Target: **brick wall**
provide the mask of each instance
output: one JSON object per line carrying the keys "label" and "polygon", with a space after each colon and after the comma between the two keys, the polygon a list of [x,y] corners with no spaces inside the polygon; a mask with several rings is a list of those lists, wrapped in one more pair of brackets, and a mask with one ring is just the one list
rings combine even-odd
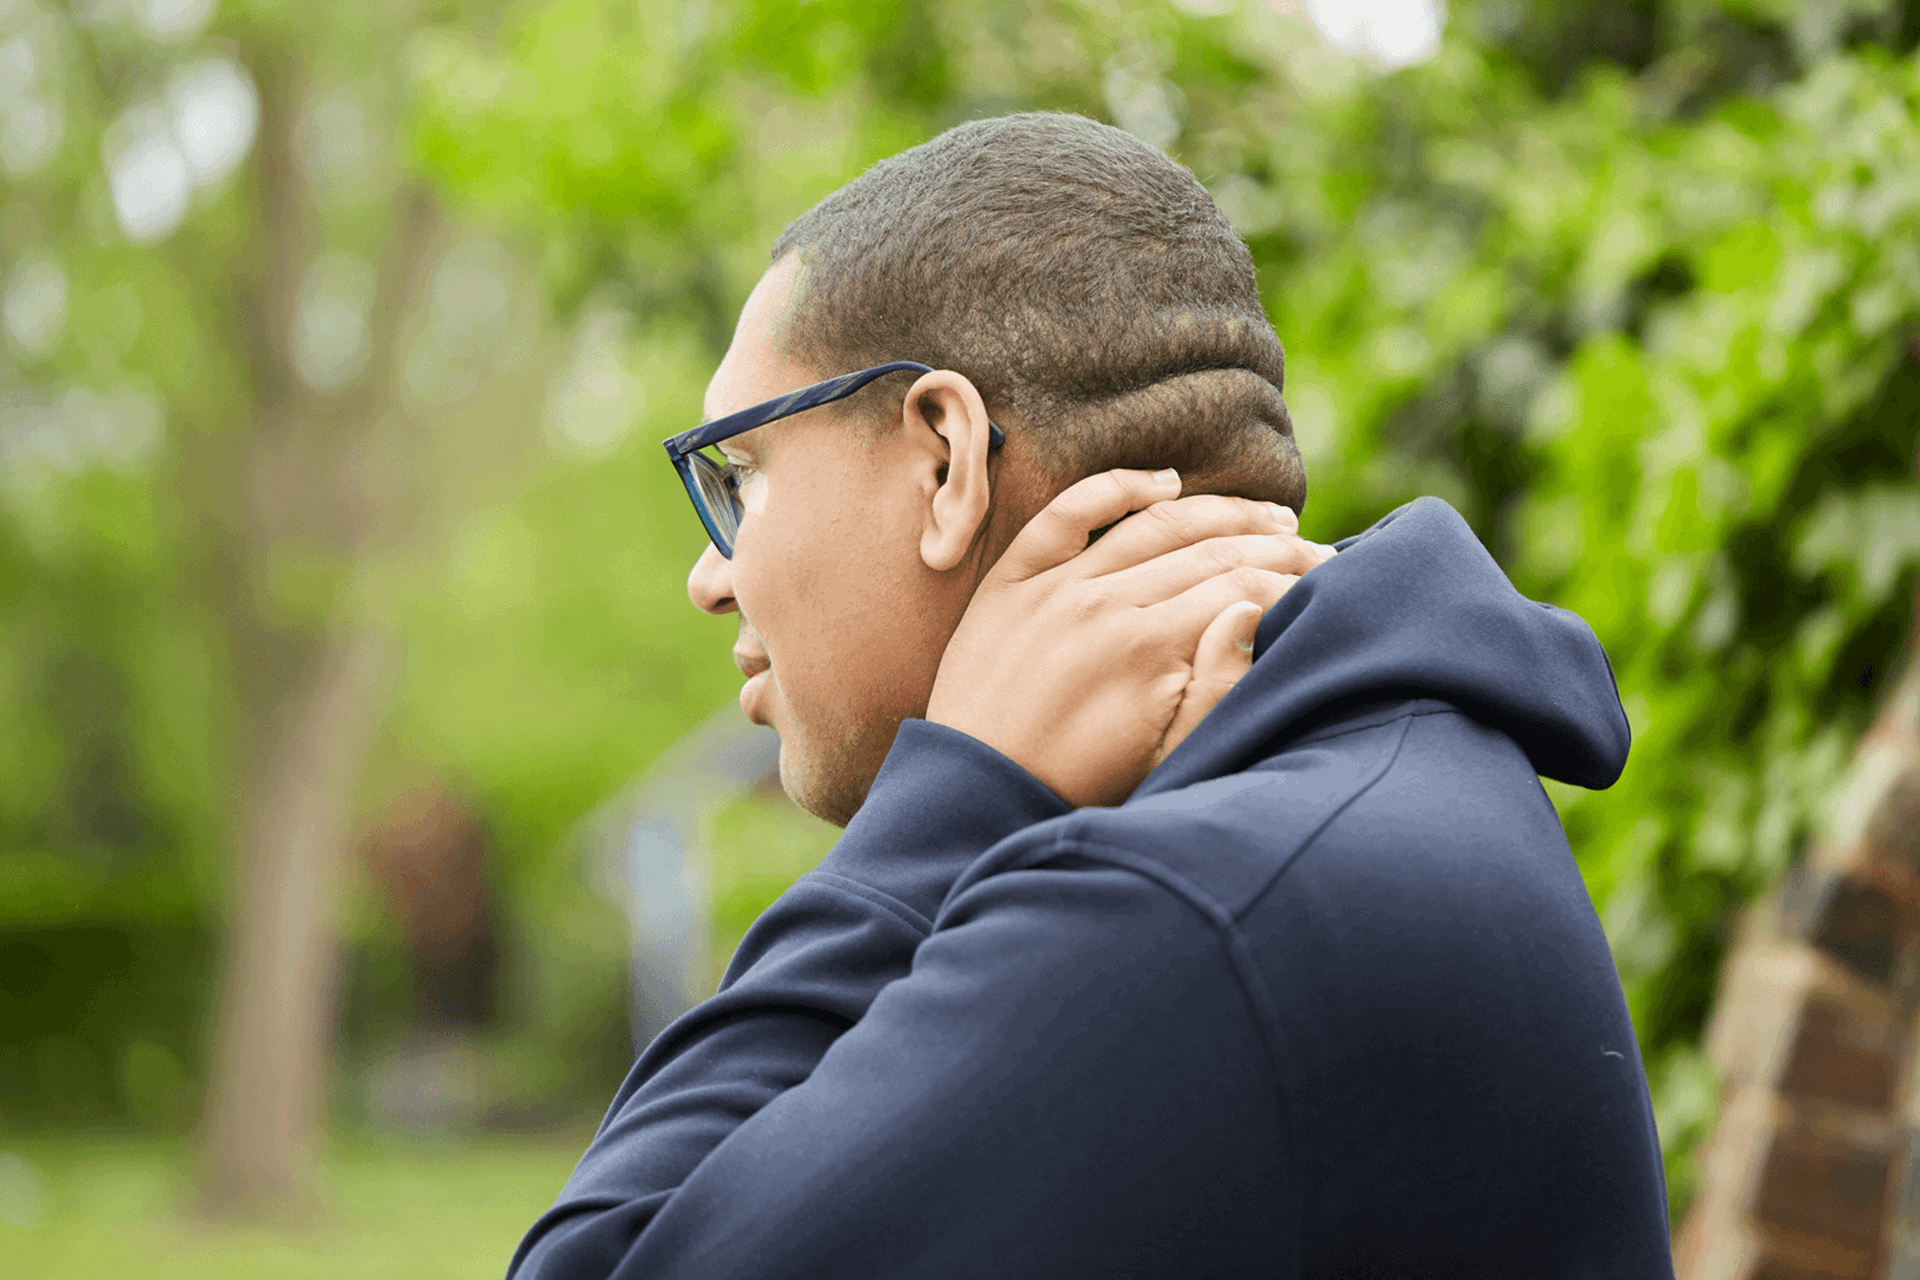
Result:
{"label": "brick wall", "polygon": [[1721,1080],[1721,1116],[1701,1158],[1700,1192],[1675,1237],[1678,1280],[1920,1280],[1920,1068],[1916,1064],[1915,1011],[1920,1005],[1920,661],[1914,661],[1860,747],[1826,835],[1804,863],[1746,912],[1727,958],[1706,1038],[1707,1053]]}

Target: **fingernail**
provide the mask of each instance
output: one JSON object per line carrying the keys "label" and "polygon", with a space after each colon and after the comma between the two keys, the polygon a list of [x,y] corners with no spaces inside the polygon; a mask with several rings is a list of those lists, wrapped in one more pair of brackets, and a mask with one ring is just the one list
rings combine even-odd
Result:
{"label": "fingernail", "polygon": [[1250,635],[1240,637],[1236,638],[1236,644],[1243,652],[1252,653],[1254,646],[1254,637]]}
{"label": "fingernail", "polygon": [[1152,473],[1152,478],[1157,482],[1163,484],[1177,482],[1179,478],[1177,470],[1172,468],[1165,468]]}
{"label": "fingernail", "polygon": [[1272,510],[1277,521],[1290,532],[1297,533],[1299,527],[1298,516],[1292,509],[1276,503],[1267,503],[1268,507]]}

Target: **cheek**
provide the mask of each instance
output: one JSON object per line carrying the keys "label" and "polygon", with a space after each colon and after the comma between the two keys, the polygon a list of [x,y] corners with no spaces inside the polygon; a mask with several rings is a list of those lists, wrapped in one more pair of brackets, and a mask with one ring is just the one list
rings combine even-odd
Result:
{"label": "cheek", "polygon": [[836,475],[793,465],[806,459],[792,459],[777,483],[764,473],[757,473],[741,490],[744,517],[736,542],[732,573],[736,597],[748,622],[775,644],[775,636],[791,645],[811,617],[822,614],[821,604],[837,594],[833,577],[849,558],[848,539],[855,531],[846,526],[847,498],[835,488]]}
{"label": "cheek", "polygon": [[817,706],[824,701],[849,709],[871,703],[906,703],[938,664],[940,644],[927,653],[936,621],[918,552],[918,528],[911,507],[886,485],[863,483],[866,476],[836,457],[830,466],[799,469],[805,474],[782,475],[777,483],[763,474],[742,495],[746,513],[732,563],[733,590],[747,625],[757,632],[773,662],[775,680],[787,701]]}
{"label": "cheek", "polygon": [[758,635],[773,663],[774,677],[787,701],[815,706],[824,700],[851,708],[902,682],[915,668],[923,622],[912,593],[877,555],[878,548],[862,548],[829,536],[805,542],[765,540],[758,548],[744,540],[736,550],[735,593],[746,622]]}
{"label": "cheek", "polygon": [[759,635],[777,665],[821,626],[819,599],[823,594],[820,576],[824,561],[815,532],[806,522],[784,519],[778,503],[764,503],[757,509],[750,505],[735,545],[731,574],[734,595],[747,626]]}
{"label": "cheek", "polygon": [[762,512],[766,503],[766,483],[764,474],[756,469],[738,488],[738,499],[744,512],[750,516]]}

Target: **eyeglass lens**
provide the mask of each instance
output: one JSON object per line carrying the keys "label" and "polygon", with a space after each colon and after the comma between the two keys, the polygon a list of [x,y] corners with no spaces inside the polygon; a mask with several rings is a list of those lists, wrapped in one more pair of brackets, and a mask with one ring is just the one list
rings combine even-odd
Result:
{"label": "eyeglass lens", "polygon": [[730,548],[738,529],[740,512],[736,490],[724,468],[702,453],[689,454],[693,474],[700,488],[707,514]]}

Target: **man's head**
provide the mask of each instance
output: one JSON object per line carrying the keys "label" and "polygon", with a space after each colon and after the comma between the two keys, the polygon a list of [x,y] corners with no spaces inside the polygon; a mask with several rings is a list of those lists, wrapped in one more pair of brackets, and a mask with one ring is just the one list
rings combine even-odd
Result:
{"label": "man's head", "polygon": [[[1179,468],[1186,492],[1218,492],[1301,506],[1305,481],[1281,394],[1283,353],[1258,300],[1250,254],[1189,172],[1131,135],[1075,116],[1022,115],[965,124],[875,166],[793,223],[774,245],[773,265],[743,309],[733,344],[708,390],[708,414],[721,415],[827,377],[894,360],[922,361],[938,373],[887,376],[849,400],[764,425],[721,446],[750,467],[741,492],[747,511],[731,561],[708,549],[689,578],[690,595],[709,612],[741,611],[742,670],[771,666],[743,692],[743,707],[782,733],[782,782],[798,804],[843,825],[861,803],[902,719],[923,713],[945,645],[981,577],[1033,513],[1078,478],[1116,467]],[[987,453],[988,414],[1008,432],[1005,448]]]}

